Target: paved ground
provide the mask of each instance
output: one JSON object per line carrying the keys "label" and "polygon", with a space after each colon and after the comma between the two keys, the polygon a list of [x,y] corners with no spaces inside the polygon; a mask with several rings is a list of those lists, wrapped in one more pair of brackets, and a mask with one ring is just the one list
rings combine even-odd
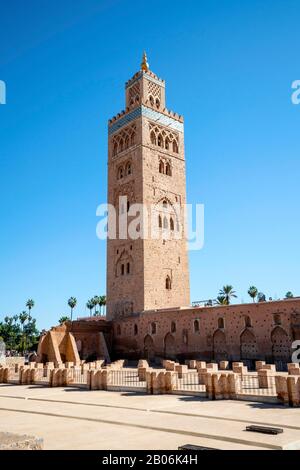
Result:
{"label": "paved ground", "polygon": [[[296,409],[251,402],[233,401],[208,401],[189,396],[165,395],[147,395],[125,392],[88,391],[70,388],[46,388],[35,386],[20,386],[0,384],[0,431],[34,435],[43,438],[45,449],[104,449],[108,450],[119,449],[176,449],[183,444],[193,444],[222,449],[263,449],[300,448],[300,408]],[[283,427],[285,433],[275,436],[246,432],[245,427],[249,424],[262,424]]]}

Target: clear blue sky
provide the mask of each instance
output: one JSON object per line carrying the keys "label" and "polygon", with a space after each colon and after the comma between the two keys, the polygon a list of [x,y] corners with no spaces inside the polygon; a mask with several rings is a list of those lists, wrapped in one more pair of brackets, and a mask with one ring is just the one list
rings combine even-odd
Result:
{"label": "clear blue sky", "polygon": [[67,298],[75,295],[78,300],[77,315],[85,314],[85,302],[92,295],[105,293],[105,243],[96,238],[96,206],[106,200],[107,120],[124,108],[124,82],[138,70],[143,49],[147,50],[151,69],[167,81],[167,106],[185,116],[188,202],[205,204],[205,245],[202,251],[190,253],[190,267],[192,300],[215,297],[221,286],[228,282],[236,288],[240,300],[246,301],[248,285],[254,284],[268,296],[282,297],[288,289],[299,295],[299,239],[300,107],[291,104],[291,82],[300,78],[299,55],[299,24],[300,6],[298,0],[212,0],[151,2],[147,1],[102,0],[0,0],[0,79],[7,83],[7,104],[0,107],[0,189],[1,219],[0,242],[0,317],[21,312],[28,297],[36,301],[35,313],[40,328],[53,325],[61,315],[68,313]]}

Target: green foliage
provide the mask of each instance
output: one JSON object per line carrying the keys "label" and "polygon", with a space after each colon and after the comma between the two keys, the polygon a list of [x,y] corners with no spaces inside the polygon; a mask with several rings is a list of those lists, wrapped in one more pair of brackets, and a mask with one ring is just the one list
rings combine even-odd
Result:
{"label": "green foliage", "polygon": [[289,290],[286,294],[285,298],[288,299],[294,298],[294,296],[292,292],[290,291]]}
{"label": "green foliage", "polygon": [[219,295],[217,298],[216,304],[217,303],[219,305],[228,305],[227,301],[224,295]]}
{"label": "green foliage", "polygon": [[59,324],[61,325],[66,322],[69,321],[70,321],[70,317],[68,316],[62,316],[59,320]]}
{"label": "green foliage", "polygon": [[257,297],[258,293],[258,289],[254,286],[250,286],[249,290],[248,288],[248,292],[249,296],[253,299],[253,302],[255,302],[255,298]]}
{"label": "green foliage", "polygon": [[71,321],[73,317],[73,309],[76,307],[77,303],[77,299],[75,297],[71,297],[68,301],[68,306],[70,307],[71,311]]}
{"label": "green foliage", "polygon": [[22,312],[20,315],[8,316],[5,317],[3,322],[0,322],[0,336],[6,344],[6,349],[15,350],[19,352],[23,352],[26,350],[30,350],[37,347],[38,342],[40,334],[36,326],[36,320],[29,316],[26,312]]}
{"label": "green foliage", "polygon": [[219,295],[217,299],[220,304],[228,305],[231,303],[231,299],[237,297],[236,293],[231,285],[226,285],[219,291]]}

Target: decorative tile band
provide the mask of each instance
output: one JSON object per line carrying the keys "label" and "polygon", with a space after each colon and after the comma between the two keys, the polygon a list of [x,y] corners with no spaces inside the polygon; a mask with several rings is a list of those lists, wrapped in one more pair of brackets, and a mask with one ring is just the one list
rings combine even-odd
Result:
{"label": "decorative tile band", "polygon": [[170,117],[142,105],[129,113],[111,125],[108,129],[108,134],[112,135],[124,126],[129,124],[132,121],[142,116],[152,120],[162,125],[177,131],[183,132],[184,128],[182,123]]}
{"label": "decorative tile band", "polygon": [[147,80],[148,80],[164,88],[165,88],[165,84],[164,81],[161,81],[156,79],[147,73],[141,72],[140,73],[133,81],[128,81],[125,86],[125,90],[126,89],[131,86],[138,81],[145,75]]}

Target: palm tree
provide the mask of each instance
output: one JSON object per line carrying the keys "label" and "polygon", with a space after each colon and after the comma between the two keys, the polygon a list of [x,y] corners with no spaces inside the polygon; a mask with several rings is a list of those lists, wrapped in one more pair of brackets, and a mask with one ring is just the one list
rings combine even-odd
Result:
{"label": "palm tree", "polygon": [[95,305],[94,306],[94,302],[93,299],[91,299],[86,303],[86,307],[90,310],[90,318],[92,315],[92,311]]}
{"label": "palm tree", "polygon": [[236,298],[237,297],[236,293],[231,285],[225,285],[219,292],[219,297],[224,297],[224,304],[229,305],[231,301],[232,298]]}
{"label": "palm tree", "polygon": [[227,305],[227,302],[225,296],[221,295],[219,295],[216,300],[216,304],[219,305]]}
{"label": "palm tree", "polygon": [[92,300],[94,305],[95,309],[94,315],[96,316],[97,312],[96,309],[98,304],[99,306],[100,304],[100,297],[96,295],[95,295]]}
{"label": "palm tree", "polygon": [[59,324],[61,325],[66,322],[69,321],[70,321],[70,317],[66,316],[63,315],[59,320]]}
{"label": "palm tree", "polygon": [[34,307],[35,303],[32,299],[29,299],[26,304],[26,308],[27,306],[29,313],[29,317],[31,313],[31,309]]}
{"label": "palm tree", "polygon": [[23,355],[26,348],[26,337],[24,334],[24,328],[26,320],[28,320],[29,316],[27,312],[25,311],[24,311],[19,315],[19,319],[22,326],[22,351]]}
{"label": "palm tree", "polygon": [[285,298],[288,299],[290,299],[294,297],[293,293],[290,291],[289,290],[286,294]]}
{"label": "palm tree", "polygon": [[76,307],[77,303],[77,299],[75,297],[71,297],[68,301],[68,306],[70,307],[71,311],[71,320],[72,322],[73,314],[73,309]]}
{"label": "palm tree", "polygon": [[[104,313],[104,308],[106,304],[106,297],[107,296],[103,295],[99,297],[100,301],[99,303],[100,307],[100,314],[103,315]],[[103,312],[101,312],[101,307],[103,307]]]}
{"label": "palm tree", "polygon": [[258,289],[254,286],[250,286],[248,290],[249,297],[250,296],[253,300],[254,303],[255,301],[256,296],[257,298],[258,293]]}

